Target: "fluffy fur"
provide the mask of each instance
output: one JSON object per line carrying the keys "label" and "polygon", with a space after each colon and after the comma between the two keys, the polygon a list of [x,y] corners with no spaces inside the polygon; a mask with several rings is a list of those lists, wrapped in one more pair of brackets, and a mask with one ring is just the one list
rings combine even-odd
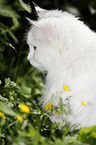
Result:
{"label": "fluffy fur", "polygon": [[[31,27],[27,37],[27,42],[30,48],[30,51],[28,55],[28,59],[32,65],[40,70],[46,70],[47,74],[44,92],[43,98],[41,102],[45,106],[51,98],[52,94],[56,95],[56,91],[63,92],[62,94],[54,99],[51,103],[54,105],[58,105],[59,99],[61,96],[63,102],[67,104],[67,116],[63,115],[62,118],[66,120],[70,125],[78,124],[82,127],[86,127],[96,125],[96,69],[96,34],[88,28],[85,24],[69,13],[56,10],[48,11],[43,11],[41,8],[39,12],[39,9],[38,11],[40,18],[36,21],[28,20],[32,23],[32,27]],[[52,121],[58,121],[58,114],[50,117]],[[63,88],[63,84],[67,86],[71,90],[66,92]],[[72,96],[66,103],[65,99],[69,96]],[[82,101],[87,104],[86,105],[82,104]],[[34,48],[35,45],[36,51]]]}

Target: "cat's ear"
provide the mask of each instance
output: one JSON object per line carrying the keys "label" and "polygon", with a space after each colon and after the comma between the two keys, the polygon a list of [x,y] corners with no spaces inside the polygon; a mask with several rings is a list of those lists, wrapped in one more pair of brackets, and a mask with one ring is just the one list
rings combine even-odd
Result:
{"label": "cat's ear", "polygon": [[36,4],[33,2],[34,5],[37,12],[41,12],[39,11],[43,12],[46,12],[47,10],[41,8]]}
{"label": "cat's ear", "polygon": [[47,10],[41,8],[36,4],[33,2],[33,3],[35,7],[35,9],[38,14],[38,15],[40,18],[46,14]]}
{"label": "cat's ear", "polygon": [[38,21],[35,21],[30,19],[26,17],[26,18],[31,24],[36,26],[40,28],[42,27],[38,24]]}

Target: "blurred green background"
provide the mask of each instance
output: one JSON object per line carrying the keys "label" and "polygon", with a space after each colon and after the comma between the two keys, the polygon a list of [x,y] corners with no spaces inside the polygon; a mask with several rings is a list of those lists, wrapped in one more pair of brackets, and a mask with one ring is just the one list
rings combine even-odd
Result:
{"label": "blurred green background", "polygon": [[[29,17],[35,19],[36,19],[36,14],[34,9],[31,14],[29,13],[30,9],[29,7],[31,0],[0,0],[0,114],[0,145],[42,145],[82,145],[87,144],[96,145],[96,127],[85,128],[71,132],[69,128],[66,123],[61,131],[58,125],[52,123],[49,118],[50,114],[48,113],[39,106],[38,103],[39,98],[42,96],[42,91],[44,87],[44,79],[46,74],[43,74],[35,68],[31,66],[27,59],[29,48],[26,43],[26,39],[27,33],[30,27],[28,22],[25,17]],[[58,9],[69,12],[79,17],[79,19],[83,21],[87,25],[94,31],[96,31],[96,0],[38,0],[33,1],[42,8],[49,10],[52,9]],[[30,113],[28,115],[20,110],[20,105],[22,102],[27,105],[30,109]],[[22,117],[22,121],[18,120],[17,117],[18,116]]]}

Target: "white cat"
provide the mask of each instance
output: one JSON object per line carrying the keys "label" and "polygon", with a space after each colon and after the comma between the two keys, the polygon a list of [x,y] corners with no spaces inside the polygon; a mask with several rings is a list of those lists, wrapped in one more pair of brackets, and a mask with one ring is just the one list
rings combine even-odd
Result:
{"label": "white cat", "polygon": [[[86,127],[96,125],[96,68],[96,34],[92,31],[82,22],[77,18],[69,13],[56,10],[51,10],[49,11],[41,9],[38,7],[36,7],[37,11],[38,11],[39,17],[37,21],[29,20],[32,24],[32,27],[31,27],[27,37],[27,42],[30,48],[30,53],[29,51],[28,59],[32,65],[40,70],[46,70],[47,74],[44,92],[44,94],[41,101],[44,106],[49,103],[53,93],[54,94],[54,98],[51,103],[58,106],[60,96],[63,100],[63,103],[67,105],[67,116],[63,114],[62,118],[71,125],[78,124],[82,127]],[[58,120],[58,114],[50,117],[53,122]],[[66,103],[65,99],[70,96],[72,97]],[[59,95],[60,92],[62,92],[61,95]],[[56,92],[58,91],[58,95]]]}

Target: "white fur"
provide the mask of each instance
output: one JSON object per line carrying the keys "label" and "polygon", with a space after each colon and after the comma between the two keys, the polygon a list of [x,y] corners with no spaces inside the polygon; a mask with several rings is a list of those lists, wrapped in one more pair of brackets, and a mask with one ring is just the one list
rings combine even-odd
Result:
{"label": "white fur", "polygon": [[[96,125],[96,34],[88,28],[85,24],[69,13],[56,10],[53,11],[47,11],[43,12],[38,20],[39,21],[34,22],[28,34],[27,41],[28,45],[29,43],[30,51],[28,57],[28,59],[32,65],[40,70],[46,70],[47,74],[44,92],[43,98],[41,102],[42,102],[43,106],[51,99],[52,95],[52,94],[56,94],[56,91],[60,92],[63,91],[62,95],[60,97],[62,97],[64,104],[65,100],[68,96],[72,96],[68,102],[67,109],[67,116],[61,116],[71,125],[76,124],[80,124],[81,127],[86,127],[94,125]],[[54,105],[58,105],[59,99],[59,96],[52,101],[53,106]],[[69,91],[64,91],[63,86],[63,84],[67,86],[71,90]],[[59,117],[54,115],[54,117],[50,117],[52,121],[57,121],[55,120]],[[82,105],[81,101],[83,101],[88,105],[86,106]],[[35,51],[32,46],[36,46],[37,48]]]}

